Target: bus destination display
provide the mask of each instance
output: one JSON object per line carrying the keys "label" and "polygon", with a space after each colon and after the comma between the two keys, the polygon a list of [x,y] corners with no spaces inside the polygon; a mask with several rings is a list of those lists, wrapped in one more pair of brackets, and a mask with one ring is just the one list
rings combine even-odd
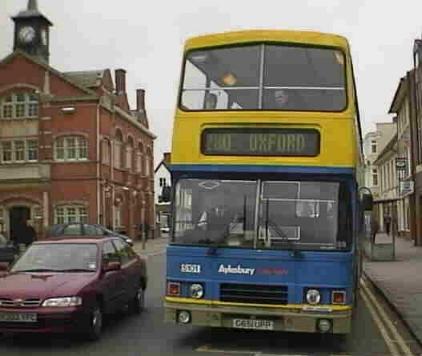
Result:
{"label": "bus destination display", "polygon": [[318,156],[320,149],[320,136],[318,131],[313,129],[259,128],[220,128],[216,129],[205,129],[202,133],[201,143],[202,153],[206,155],[237,155],[260,156]]}

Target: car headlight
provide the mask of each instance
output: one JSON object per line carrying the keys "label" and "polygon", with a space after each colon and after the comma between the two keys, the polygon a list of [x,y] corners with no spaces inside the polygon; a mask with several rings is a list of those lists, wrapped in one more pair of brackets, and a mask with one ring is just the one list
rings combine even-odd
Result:
{"label": "car headlight", "polygon": [[75,297],[70,297],[50,298],[45,300],[42,304],[43,307],[67,307],[78,306],[82,305],[82,299],[83,298],[74,296]]}
{"label": "car headlight", "polygon": [[306,296],[306,301],[310,304],[314,305],[319,304],[320,300],[321,300],[321,296],[319,291],[315,289],[311,289],[307,291]]}
{"label": "car headlight", "polygon": [[200,284],[192,284],[190,287],[190,294],[192,298],[199,299],[203,297],[204,295],[204,289],[202,285]]}

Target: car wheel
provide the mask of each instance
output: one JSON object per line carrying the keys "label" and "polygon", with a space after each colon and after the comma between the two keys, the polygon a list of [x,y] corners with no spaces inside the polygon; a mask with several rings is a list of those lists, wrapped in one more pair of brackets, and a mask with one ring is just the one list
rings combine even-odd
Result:
{"label": "car wheel", "polygon": [[131,303],[131,309],[135,314],[139,314],[144,310],[145,306],[145,291],[142,287],[140,285]]}
{"label": "car wheel", "polygon": [[97,340],[100,338],[103,325],[103,314],[101,308],[98,304],[95,304],[90,314],[89,319],[88,332],[87,336],[89,340]]}

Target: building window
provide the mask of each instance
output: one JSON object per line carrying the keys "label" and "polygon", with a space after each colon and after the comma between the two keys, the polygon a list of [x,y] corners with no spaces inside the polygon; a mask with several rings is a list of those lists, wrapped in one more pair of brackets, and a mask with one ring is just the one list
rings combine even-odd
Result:
{"label": "building window", "polygon": [[140,151],[137,151],[136,154],[136,171],[137,173],[141,173],[142,169],[141,170],[142,160],[142,156]]}
{"label": "building window", "polygon": [[148,148],[146,153],[145,160],[145,176],[149,177],[151,174],[152,155],[150,150]]}
{"label": "building window", "polygon": [[4,163],[8,162],[12,162],[12,142],[10,141],[8,142],[2,142],[2,162]]}
{"label": "building window", "polygon": [[14,141],[15,155],[15,160],[16,162],[20,162],[25,161],[25,142],[21,140],[17,141]]}
{"label": "building window", "polygon": [[136,156],[137,172],[141,175],[142,175],[144,171],[144,147],[142,143],[139,143],[138,145],[137,158]]}
{"label": "building window", "polygon": [[60,206],[55,209],[55,224],[78,223],[76,222],[87,223],[88,219],[87,208],[82,206],[74,205],[70,205],[68,206]]}
{"label": "building window", "polygon": [[159,178],[159,186],[162,187],[166,186],[166,178]]}
{"label": "building window", "polygon": [[371,143],[371,153],[376,153],[377,151],[377,142],[374,140],[372,140]]}
{"label": "building window", "polygon": [[38,142],[35,140],[28,140],[27,143],[27,149],[28,161],[37,161],[38,159]]}
{"label": "building window", "polygon": [[129,171],[132,170],[133,162],[133,140],[130,138],[129,137],[128,142],[126,148],[126,167]]}
{"label": "building window", "polygon": [[107,140],[103,140],[102,143],[102,163],[105,164],[109,165],[110,163],[111,157],[110,142]]}
{"label": "building window", "polygon": [[377,186],[378,184],[378,173],[376,168],[374,169],[372,169],[372,181],[374,186]]}
{"label": "building window", "polygon": [[114,210],[115,214],[114,221],[114,226],[118,228],[121,227],[122,227],[121,218],[121,205],[117,205]]}
{"label": "building window", "polygon": [[0,149],[1,153],[0,158],[1,163],[16,163],[30,161],[38,161],[38,140],[15,140],[13,141],[6,141],[0,142]]}
{"label": "building window", "polygon": [[14,93],[0,99],[0,116],[2,119],[25,118],[29,118],[38,117],[39,105],[38,99],[36,95],[32,93],[26,93]]}
{"label": "building window", "polygon": [[87,141],[85,137],[79,136],[68,136],[56,139],[55,144],[55,159],[63,161],[72,161],[87,160],[88,156],[87,145]]}
{"label": "building window", "polygon": [[114,167],[119,169],[122,168],[123,162],[122,158],[123,152],[123,137],[121,131],[118,130],[116,133],[116,136],[114,140],[114,153],[113,151],[114,159]]}

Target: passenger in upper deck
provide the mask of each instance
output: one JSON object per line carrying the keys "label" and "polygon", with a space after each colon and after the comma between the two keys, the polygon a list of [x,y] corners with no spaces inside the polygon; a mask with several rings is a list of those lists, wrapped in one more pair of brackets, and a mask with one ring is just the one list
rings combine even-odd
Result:
{"label": "passenger in upper deck", "polygon": [[284,90],[275,90],[274,93],[274,101],[277,107],[280,108],[286,108],[287,104],[288,104],[289,98],[288,93]]}

